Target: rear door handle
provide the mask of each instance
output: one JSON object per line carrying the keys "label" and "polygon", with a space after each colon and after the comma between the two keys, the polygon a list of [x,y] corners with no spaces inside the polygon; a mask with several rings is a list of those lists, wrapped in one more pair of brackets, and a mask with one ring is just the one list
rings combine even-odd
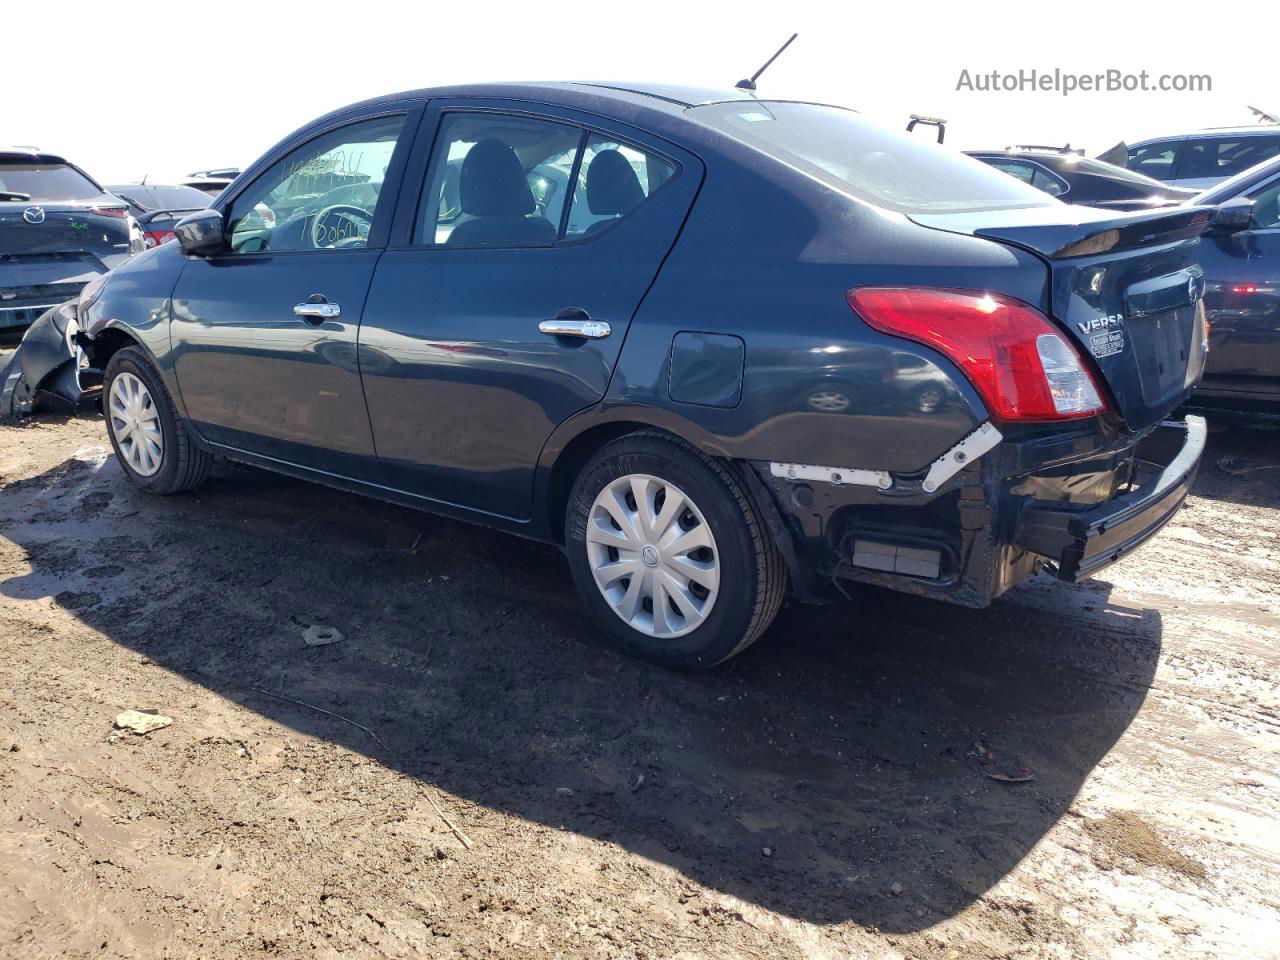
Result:
{"label": "rear door handle", "polygon": [[539,325],[539,331],[544,334],[556,336],[576,337],[590,339],[600,339],[608,337],[612,331],[608,322],[588,319],[583,320],[565,319],[556,318],[542,321]]}
{"label": "rear door handle", "polygon": [[293,311],[296,316],[308,322],[321,322],[325,320],[336,319],[341,316],[341,309],[339,304],[328,302],[324,295],[316,294],[310,297],[304,302],[294,306]]}

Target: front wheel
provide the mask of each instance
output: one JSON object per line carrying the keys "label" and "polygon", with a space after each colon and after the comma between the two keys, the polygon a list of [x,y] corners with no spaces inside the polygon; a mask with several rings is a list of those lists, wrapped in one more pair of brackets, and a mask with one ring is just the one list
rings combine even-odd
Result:
{"label": "front wheel", "polygon": [[576,586],[604,630],[628,652],[666,666],[684,669],[706,669],[742,651],[763,633],[779,610],[786,581],[784,562],[741,484],[726,467],[677,438],[657,432],[626,435],[605,445],[588,462],[575,482],[566,516],[566,549]]}
{"label": "front wheel", "polygon": [[171,494],[196,488],[207,477],[213,458],[193,443],[184,423],[179,417],[168,392],[145,352],[136,347],[126,347],[112,356],[105,369],[103,389],[103,411],[109,437],[117,458],[131,482],[144,491],[157,494]]}

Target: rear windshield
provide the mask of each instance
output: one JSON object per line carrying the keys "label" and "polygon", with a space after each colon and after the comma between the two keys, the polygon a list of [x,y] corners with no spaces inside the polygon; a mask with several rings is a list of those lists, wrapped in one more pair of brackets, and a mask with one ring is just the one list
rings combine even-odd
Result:
{"label": "rear windshield", "polygon": [[205,193],[190,187],[178,186],[121,185],[108,187],[112,193],[147,211],[158,210],[192,210],[201,209],[209,205],[210,199]]}
{"label": "rear windshield", "polygon": [[982,162],[905,133],[880,126],[847,109],[791,102],[734,101],[693,107],[687,115],[793,167],[838,190],[880,207],[906,214],[952,212],[1052,205],[1059,202],[1037,189],[992,168]]}
{"label": "rear windshield", "polygon": [[0,161],[0,192],[25,194],[31,201],[72,201],[97,199],[101,196],[101,191],[93,182],[73,168],[64,164]]}

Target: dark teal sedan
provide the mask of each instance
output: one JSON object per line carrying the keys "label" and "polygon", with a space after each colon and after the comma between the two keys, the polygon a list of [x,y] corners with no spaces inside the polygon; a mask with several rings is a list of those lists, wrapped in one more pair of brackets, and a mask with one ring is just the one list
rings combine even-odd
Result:
{"label": "dark teal sedan", "polygon": [[[1210,207],[1120,213],[1068,206],[977,161],[877,126],[846,108],[760,99],[741,90],[568,83],[442,88],[379,98],[336,111],[286,137],[205,210],[176,225],[177,240],[137,256],[43,322],[28,340],[47,357],[73,352],[80,383],[102,382],[101,405],[120,466],[140,490],[167,495],[196,488],[222,457],[562,545],[582,597],[604,631],[626,649],[670,667],[707,668],[741,651],[766,631],[785,595],[818,602],[852,580],[978,607],[1041,570],[1072,583],[1124,556],[1168,522],[1186,497],[1204,442],[1203,420],[1169,421],[1201,377],[1205,337],[1198,236],[1214,226]],[[38,394],[66,367],[30,363],[23,376]]]}

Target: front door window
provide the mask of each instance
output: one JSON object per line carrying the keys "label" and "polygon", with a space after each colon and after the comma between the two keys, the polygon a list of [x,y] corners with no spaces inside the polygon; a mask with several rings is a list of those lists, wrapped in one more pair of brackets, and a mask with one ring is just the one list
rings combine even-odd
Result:
{"label": "front door window", "polygon": [[366,247],[376,218],[389,217],[390,210],[380,209],[383,181],[404,123],[402,114],[360,122],[329,132],[296,149],[277,162],[235,199],[226,217],[232,254],[360,248]]}

